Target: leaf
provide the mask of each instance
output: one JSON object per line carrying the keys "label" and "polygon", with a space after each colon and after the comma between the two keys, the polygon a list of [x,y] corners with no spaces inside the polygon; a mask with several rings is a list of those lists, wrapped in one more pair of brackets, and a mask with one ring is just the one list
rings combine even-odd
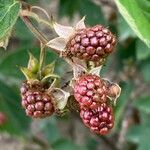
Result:
{"label": "leaf", "polygon": [[0,130],[3,130],[8,132],[12,134],[21,134],[22,136],[23,132],[25,135],[29,126],[30,120],[30,119],[26,117],[25,113],[20,104],[21,101],[20,100],[21,98],[13,91],[14,87],[10,88],[12,87],[7,86],[4,82],[0,81],[0,111],[1,109],[5,113],[7,117],[7,121],[5,125],[4,126],[0,128]]}
{"label": "leaf", "polygon": [[140,40],[138,40],[136,44],[136,55],[138,60],[142,60],[146,59],[150,57],[150,48],[146,47],[148,46]]}
{"label": "leaf", "polygon": [[[15,23],[18,17],[19,11],[21,6],[19,1],[11,0],[0,0],[0,15],[1,13],[0,18],[0,44],[1,42],[6,43],[3,41],[6,41],[8,39],[13,26],[14,26]],[[3,45],[1,46],[5,46],[7,45]]]}
{"label": "leaf", "polygon": [[144,96],[140,98],[135,100],[133,104],[135,107],[141,111],[145,112],[146,113],[150,114],[150,96]]}
{"label": "leaf", "polygon": [[[150,45],[150,31],[149,26],[150,28],[150,22],[149,20],[145,15],[143,11],[139,6],[137,2],[137,0],[132,0],[132,4],[130,0],[117,0],[115,1],[117,5],[120,12],[130,26],[141,40],[145,42],[149,47]],[[143,3],[145,2],[143,1],[142,1]]]}

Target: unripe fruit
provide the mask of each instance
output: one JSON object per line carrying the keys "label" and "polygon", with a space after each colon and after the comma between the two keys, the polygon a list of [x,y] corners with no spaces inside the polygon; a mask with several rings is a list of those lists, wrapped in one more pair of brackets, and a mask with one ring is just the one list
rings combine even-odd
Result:
{"label": "unripe fruit", "polygon": [[97,134],[105,135],[108,134],[113,127],[114,125],[114,117],[112,108],[105,103],[102,104],[95,109],[81,109],[80,116],[81,117],[84,124],[89,128],[90,128],[91,131]]}
{"label": "unripe fruit", "polygon": [[114,35],[106,28],[100,25],[96,25],[96,26],[89,28],[78,30],[76,32],[72,37],[67,44],[66,48],[66,52],[67,56],[72,57],[77,57],[80,59],[97,62],[106,57],[112,52],[116,43],[116,39]]}
{"label": "unripe fruit", "polygon": [[4,125],[6,123],[7,119],[6,115],[2,112],[0,112],[0,126]]}
{"label": "unripe fruit", "polygon": [[52,115],[55,109],[54,108],[53,96],[45,92],[45,90],[40,83],[31,84],[26,82],[25,81],[22,85],[21,89],[22,105],[24,109],[25,107],[26,115],[27,115],[34,118],[42,118],[47,117]]}
{"label": "unripe fruit", "polygon": [[85,74],[77,79],[77,82],[76,80],[73,90],[74,88],[74,95],[76,100],[78,101],[81,108],[96,108],[98,105],[99,104],[103,103],[107,101],[107,96],[108,88],[104,81],[102,80],[101,79],[99,76],[90,74]]}

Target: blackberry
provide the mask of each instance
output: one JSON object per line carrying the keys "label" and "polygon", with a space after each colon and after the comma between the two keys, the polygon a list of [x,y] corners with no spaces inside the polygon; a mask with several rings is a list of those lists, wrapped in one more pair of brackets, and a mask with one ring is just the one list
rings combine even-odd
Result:
{"label": "blackberry", "polygon": [[54,105],[53,96],[49,94],[46,92],[44,87],[39,83],[35,83],[31,84],[26,81],[26,82],[23,83],[21,89],[22,105],[26,112],[26,116],[27,115],[34,118],[42,118],[50,116],[54,113]]}
{"label": "blackberry", "polygon": [[112,52],[116,43],[116,39],[114,35],[106,28],[101,25],[96,25],[96,26],[89,28],[77,30],[75,34],[72,37],[67,44],[66,49],[66,55],[70,57],[77,57],[80,59],[97,62],[106,57]]}
{"label": "blackberry", "polygon": [[103,103],[107,101],[107,97],[108,89],[107,85],[105,83],[99,76],[90,74],[86,74],[78,78],[73,89],[74,91],[74,96],[77,101],[78,101],[81,108],[95,108],[99,105],[97,104]]}
{"label": "blackberry", "polygon": [[90,128],[91,131],[97,134],[99,134],[103,135],[108,134],[113,127],[114,125],[114,117],[112,108],[105,103],[102,104],[95,109],[81,109],[80,113],[80,117],[81,117],[84,124],[89,128]]}

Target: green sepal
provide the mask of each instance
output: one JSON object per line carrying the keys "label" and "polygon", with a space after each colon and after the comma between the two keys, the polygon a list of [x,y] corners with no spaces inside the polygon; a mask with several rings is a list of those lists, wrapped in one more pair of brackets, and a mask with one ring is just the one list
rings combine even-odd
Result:
{"label": "green sepal", "polygon": [[42,76],[44,77],[50,74],[53,74],[55,66],[55,61],[53,62],[52,63],[45,66],[42,71]]}
{"label": "green sepal", "polygon": [[59,79],[60,77],[58,75],[54,74],[50,74],[46,75],[46,76],[42,78],[42,82],[49,79],[49,78],[53,79],[57,79],[55,78]]}
{"label": "green sepal", "polygon": [[35,74],[30,70],[29,69],[24,67],[20,67],[20,69],[25,76],[27,80],[36,79],[36,74]]}
{"label": "green sepal", "polygon": [[39,69],[39,62],[29,51],[29,56],[28,69],[33,73],[37,73]]}

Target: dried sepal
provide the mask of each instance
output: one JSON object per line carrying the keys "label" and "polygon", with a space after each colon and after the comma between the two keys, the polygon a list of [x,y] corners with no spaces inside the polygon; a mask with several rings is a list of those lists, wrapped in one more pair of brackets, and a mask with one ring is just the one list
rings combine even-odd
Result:
{"label": "dried sepal", "polygon": [[66,43],[65,39],[61,37],[57,37],[57,38],[51,40],[45,45],[53,49],[60,51],[60,52],[65,50],[66,44]]}
{"label": "dried sepal", "polygon": [[81,29],[85,29],[86,28],[85,23],[85,16],[76,24],[75,29],[77,30]]}
{"label": "dried sepal", "polygon": [[107,85],[108,87],[108,96],[107,96],[112,102],[113,100],[114,105],[116,105],[117,100],[119,97],[121,93],[121,87],[116,83],[112,82],[105,78],[103,78],[103,79]]}
{"label": "dried sepal", "polygon": [[100,76],[100,71],[101,73],[102,66],[98,66],[98,67],[93,68],[88,72],[91,74],[95,75]]}
{"label": "dried sepal", "polygon": [[66,107],[68,99],[70,95],[71,94],[59,88],[54,88],[53,91],[54,91],[53,94],[55,98],[56,104],[56,109],[58,110],[62,110]]}
{"label": "dried sepal", "polygon": [[79,77],[87,72],[86,68],[81,65],[77,64],[74,64],[73,69],[73,71],[74,79],[80,78]]}
{"label": "dried sepal", "polygon": [[67,39],[74,31],[73,27],[68,26],[64,26],[59,24],[55,22],[54,21],[53,26],[55,31],[58,35],[60,37]]}
{"label": "dried sepal", "polygon": [[0,47],[3,47],[6,51],[7,45],[8,47],[9,38],[7,38],[3,40],[0,40]]}
{"label": "dried sepal", "polygon": [[33,73],[37,73],[39,69],[39,63],[37,59],[29,52],[29,56],[28,69]]}

